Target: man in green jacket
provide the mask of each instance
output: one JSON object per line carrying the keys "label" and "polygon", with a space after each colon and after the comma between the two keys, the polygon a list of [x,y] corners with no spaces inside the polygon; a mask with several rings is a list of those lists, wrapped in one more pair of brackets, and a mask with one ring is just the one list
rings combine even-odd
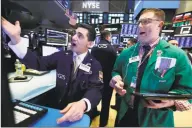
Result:
{"label": "man in green jacket", "polygon": [[[135,126],[138,127],[142,126],[143,127],[174,127],[174,122],[173,111],[176,110],[182,111],[187,110],[191,108],[191,104],[187,101],[173,100],[145,100],[141,98],[136,97],[131,94],[134,91],[140,92],[161,93],[167,93],[192,94],[192,68],[188,59],[184,51],[170,44],[163,40],[159,40],[159,34],[161,30],[164,23],[165,18],[165,14],[162,10],[158,9],[147,9],[142,12],[138,22],[139,24],[138,43],[135,45],[123,51],[117,59],[115,63],[114,68],[112,74],[112,79],[110,82],[110,86],[112,86],[122,98],[119,111],[118,110],[117,118],[118,120],[116,126],[123,127],[131,127]],[[180,107],[181,103],[184,107]]]}

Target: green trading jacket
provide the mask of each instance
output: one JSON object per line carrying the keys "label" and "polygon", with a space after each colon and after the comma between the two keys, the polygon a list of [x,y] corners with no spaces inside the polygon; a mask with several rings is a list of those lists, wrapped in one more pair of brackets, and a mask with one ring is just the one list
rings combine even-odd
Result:
{"label": "green trading jacket", "polygon": [[[161,39],[155,48],[149,60],[144,72],[141,84],[140,91],[143,92],[167,92],[171,91],[179,93],[188,93],[192,94],[192,67],[186,54],[183,50],[172,45]],[[133,90],[130,86],[131,81],[132,77],[136,76],[137,67],[139,62],[135,62],[129,63],[129,58],[133,57],[138,56],[139,52],[139,45],[137,42],[137,44],[123,51],[122,52],[118,57],[115,63],[113,73],[112,71],[112,76],[120,75],[123,79],[124,77],[124,82],[127,92],[125,95],[126,102],[130,100],[130,94]],[[144,107],[143,104],[139,103],[138,112],[138,116],[139,126],[147,127],[158,126],[168,126],[173,127],[174,125],[173,111],[170,109],[153,109]],[[155,74],[154,71],[157,58],[157,54],[161,49],[162,53],[161,56],[164,57],[176,58],[176,63],[175,67],[168,69],[163,78],[160,77]],[[128,108],[127,103],[126,105],[125,99],[121,101],[120,109],[118,112],[118,120],[121,120],[122,118],[125,114]]]}

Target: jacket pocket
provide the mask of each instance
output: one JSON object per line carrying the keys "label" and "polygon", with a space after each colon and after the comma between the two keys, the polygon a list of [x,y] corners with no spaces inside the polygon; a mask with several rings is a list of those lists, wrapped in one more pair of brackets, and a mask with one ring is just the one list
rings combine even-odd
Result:
{"label": "jacket pocket", "polygon": [[175,70],[176,69],[172,68],[168,70],[167,71],[162,78],[160,74],[159,76],[154,70],[150,73],[149,78],[148,89],[152,92],[167,93],[170,89],[175,79]]}

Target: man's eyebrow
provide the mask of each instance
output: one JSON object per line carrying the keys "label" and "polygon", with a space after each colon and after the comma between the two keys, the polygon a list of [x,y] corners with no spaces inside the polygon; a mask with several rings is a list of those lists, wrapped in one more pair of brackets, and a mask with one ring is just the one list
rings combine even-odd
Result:
{"label": "man's eyebrow", "polygon": [[78,34],[82,36],[84,35],[80,32],[75,32]]}

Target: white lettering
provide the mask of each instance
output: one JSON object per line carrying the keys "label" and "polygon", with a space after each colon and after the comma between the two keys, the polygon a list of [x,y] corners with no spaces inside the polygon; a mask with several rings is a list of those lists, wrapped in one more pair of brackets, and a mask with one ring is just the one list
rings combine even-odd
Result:
{"label": "white lettering", "polygon": [[100,9],[100,2],[92,1],[85,1],[83,2],[82,3],[82,8],[96,9]]}
{"label": "white lettering", "polygon": [[96,8],[96,2],[93,2],[92,4],[92,8]]}
{"label": "white lettering", "polygon": [[98,2],[96,2],[96,8],[99,9],[100,7],[100,3]]}
{"label": "white lettering", "polygon": [[82,4],[82,8],[87,8],[87,3],[83,2]]}
{"label": "white lettering", "polygon": [[88,3],[88,8],[91,8],[92,2],[88,2],[87,5]]}

